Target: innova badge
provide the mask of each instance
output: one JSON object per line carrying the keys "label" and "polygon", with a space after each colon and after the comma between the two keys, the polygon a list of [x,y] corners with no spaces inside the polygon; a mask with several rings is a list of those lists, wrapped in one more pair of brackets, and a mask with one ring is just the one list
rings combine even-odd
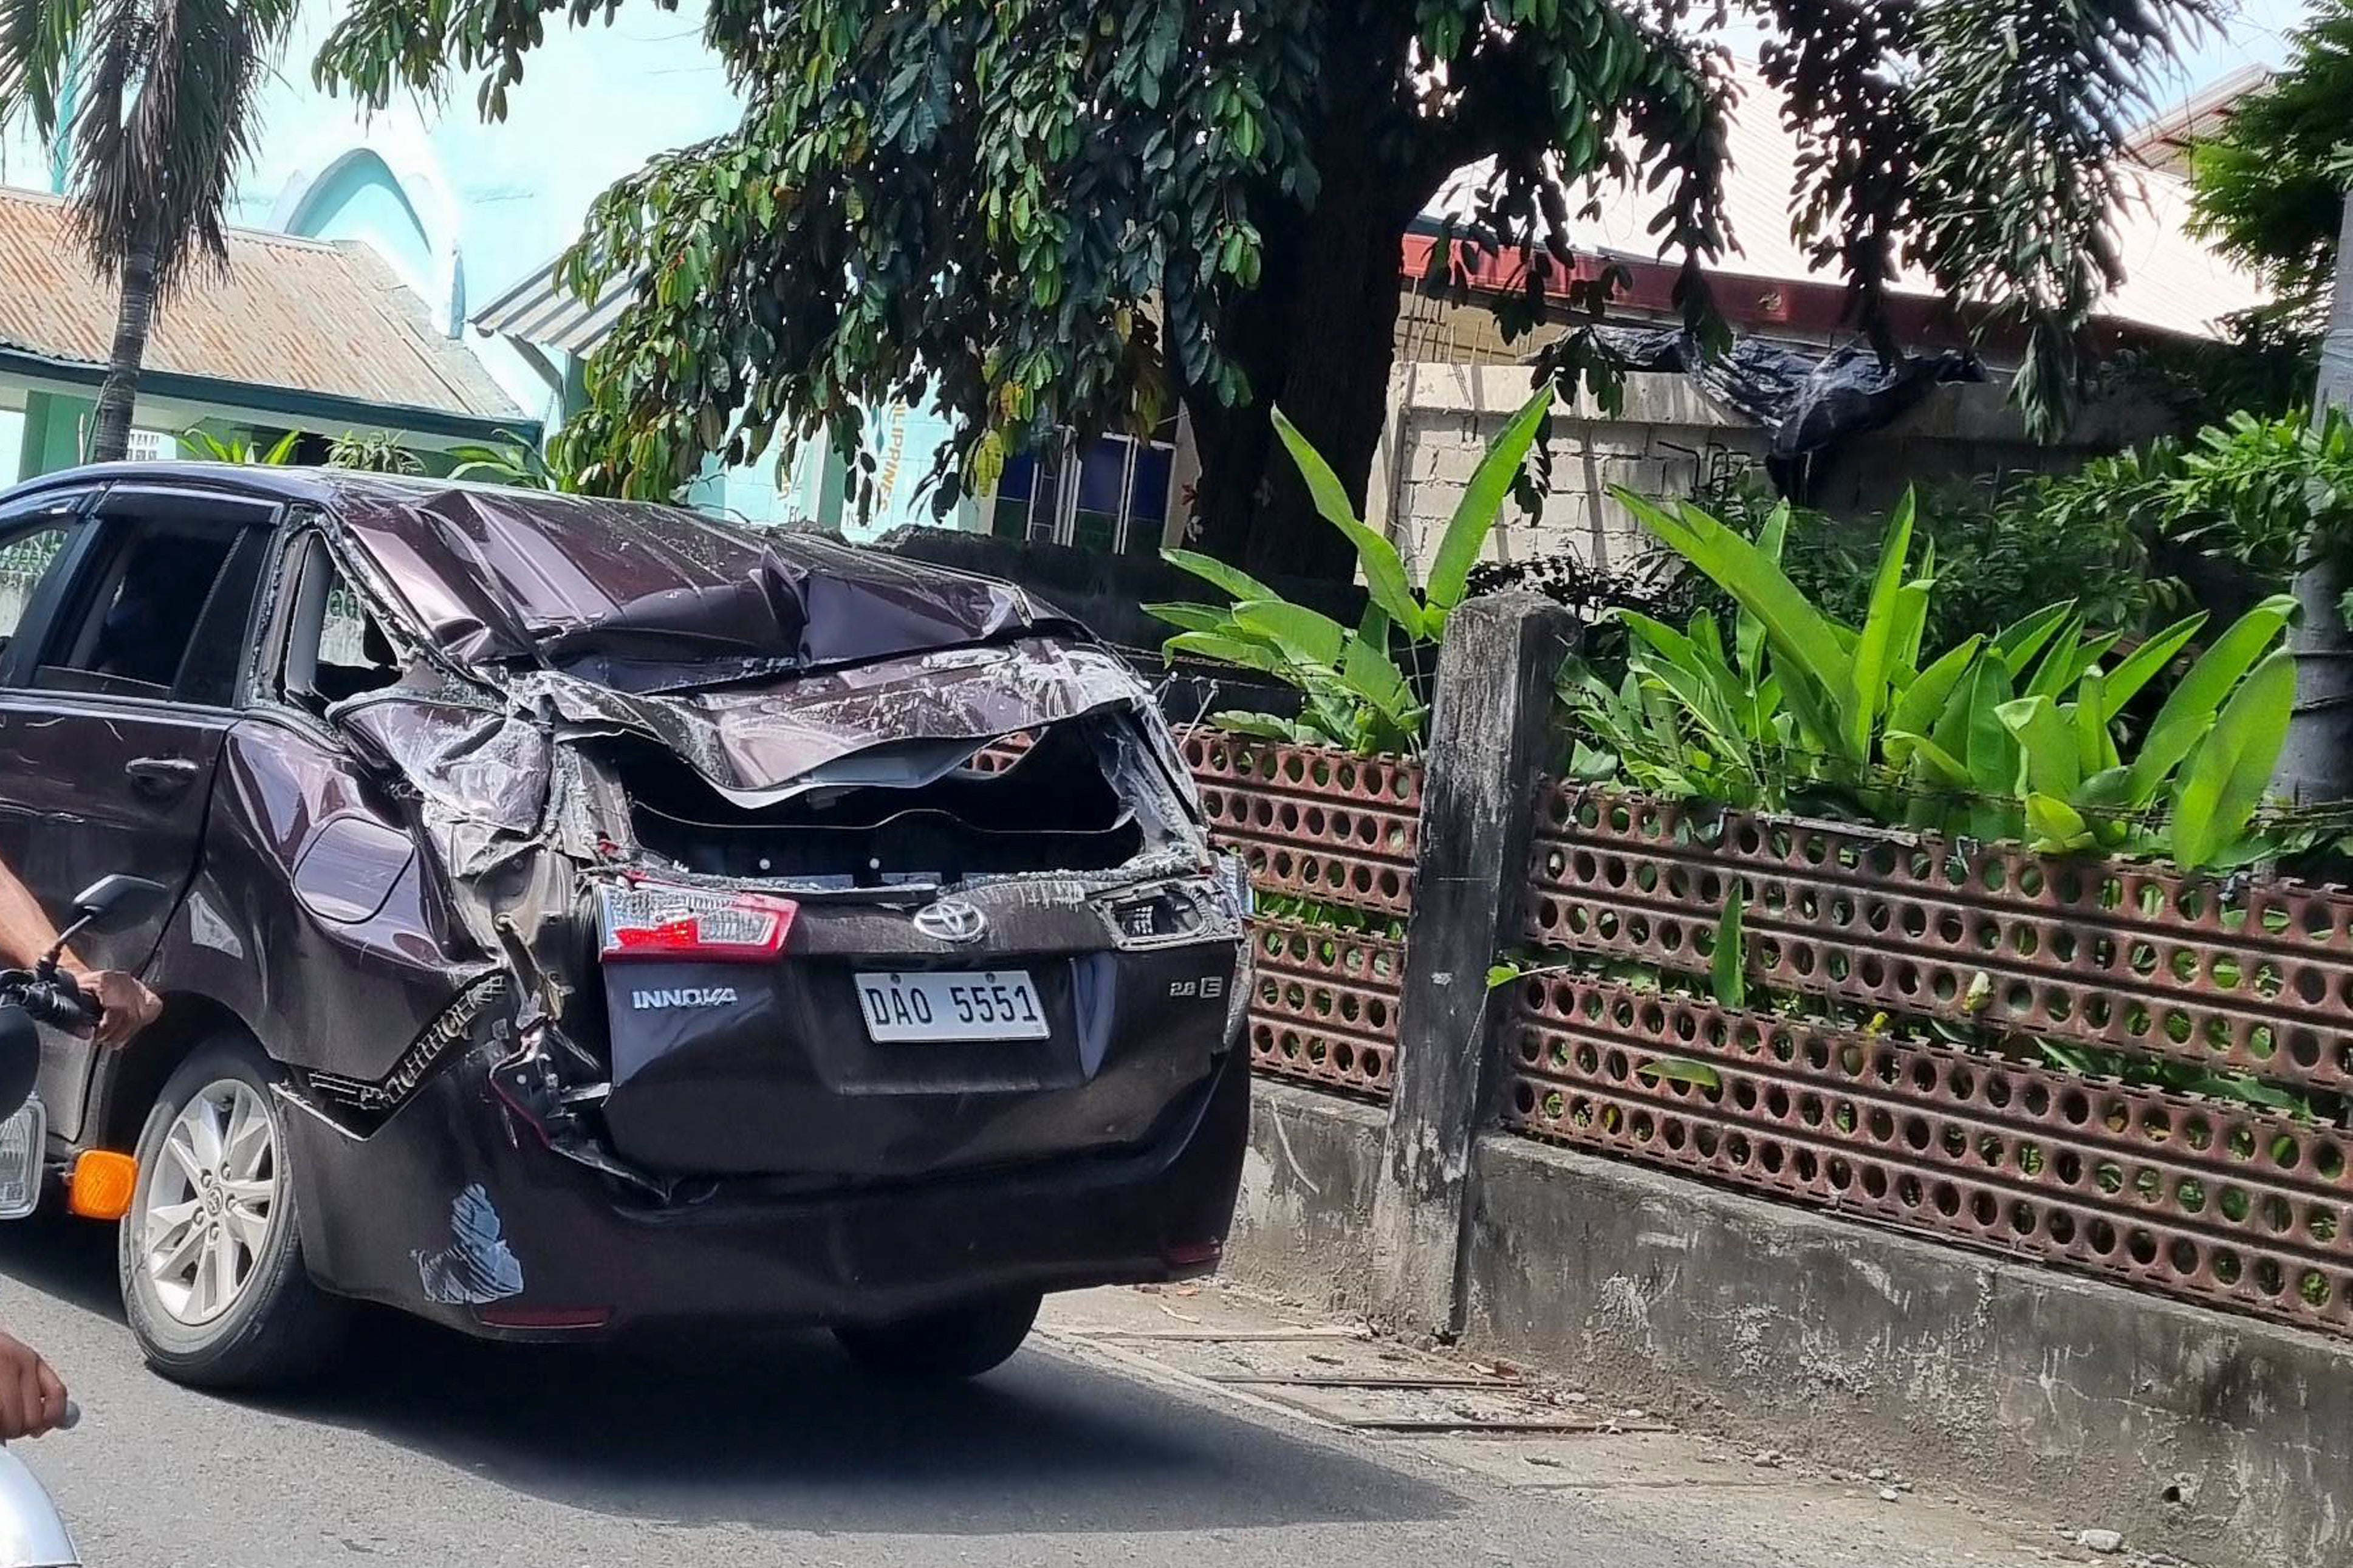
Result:
{"label": "innova badge", "polygon": [[978,909],[965,900],[950,898],[939,900],[919,910],[913,918],[913,923],[917,931],[936,940],[959,943],[968,943],[979,940],[988,928],[987,919]]}

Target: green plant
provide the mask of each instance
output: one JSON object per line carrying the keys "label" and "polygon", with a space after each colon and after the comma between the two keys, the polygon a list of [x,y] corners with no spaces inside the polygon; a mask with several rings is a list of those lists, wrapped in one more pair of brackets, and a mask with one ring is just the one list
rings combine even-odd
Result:
{"label": "green plant", "polygon": [[[1978,487],[1949,487],[1919,494],[1915,504],[1915,536],[1936,548],[1937,588],[1923,634],[1929,647],[1947,647],[1973,633],[1990,635],[2015,617],[2020,605],[2040,603],[2052,580],[2069,584],[2087,622],[2102,630],[2134,631],[2152,613],[2179,605],[2181,585],[2152,573],[2147,539],[2155,531],[2173,457],[2160,447],[2097,459],[2068,476],[2020,475]],[[1789,510],[1782,567],[1792,582],[1826,613],[1852,623],[1862,619],[1885,518],[1846,520],[1794,505]],[[1783,502],[1751,471],[1707,487],[1695,499],[1704,510],[1751,536]],[[1732,614],[1730,597],[1713,588],[1702,596],[1722,621]]]}
{"label": "green plant", "polygon": [[2191,157],[2191,228],[2231,258],[2257,270],[2271,286],[2276,299],[2265,314],[2316,331],[2321,323],[2334,271],[2347,183],[2338,163],[2347,140],[2347,103],[2353,99],[2353,2],[2316,0],[2304,26],[2290,35],[2291,56],[2280,74],[2234,104],[2215,137],[2194,146]]}
{"label": "green plant", "polygon": [[[1514,335],[1545,316],[1545,254],[1566,255],[1569,218],[1596,178],[1620,182],[1683,270],[1676,293],[1693,326],[1713,322],[1707,268],[1725,249],[1725,102],[1735,89],[1712,36],[1723,24],[1701,0],[731,0],[702,6],[702,35],[743,99],[739,124],[654,160],[595,202],[562,277],[584,299],[618,283],[629,302],[586,371],[590,405],[558,437],[563,466],[592,488],[665,499],[713,456],[750,462],[777,440],[831,438],[859,457],[863,408],[933,402],[955,426],[935,493],[951,506],[1050,429],[1150,427],[1172,384],[1202,445],[1201,546],[1256,574],[1341,572],[1348,563],[1272,449],[1265,409],[1278,398],[1359,495],[1382,427],[1407,226],[1458,169],[1481,160],[1482,175],[1458,184],[1461,242],[1432,247],[1436,282],[1492,254],[1529,285],[1483,297]],[[1863,329],[1885,342],[1892,262],[2027,331],[2031,349],[2017,395],[2046,428],[2073,401],[2075,341],[2120,262],[2105,236],[2130,179],[2116,167],[2158,58],[2206,0],[2022,0],[1825,5],[1742,0],[1729,8],[1769,37],[1745,112],[1788,120],[1807,147],[1788,212],[1797,239],[1845,275]],[[375,110],[481,70],[480,110],[494,119],[553,24],[611,17],[611,6],[487,0],[357,0],[339,10],[315,74]],[[1612,289],[1588,278],[1571,298],[1598,314]]]}
{"label": "green plant", "polygon": [[2250,828],[2284,738],[2293,695],[2293,664],[2278,645],[2295,608],[2284,596],[2267,600],[2219,637],[2178,680],[2127,758],[2117,736],[2127,703],[2173,664],[2206,624],[2202,612],[2165,628],[2112,664],[2116,634],[2092,635],[2070,602],[2051,605],[2001,630],[1924,656],[1922,632],[1936,582],[1933,549],[1912,565],[1912,506],[1898,506],[1871,578],[1866,613],[1858,626],[1825,615],[1791,584],[1778,563],[1788,517],[1778,512],[1752,542],[1690,503],[1669,510],[1621,491],[1620,498],[1662,541],[1733,596],[1741,614],[1729,656],[1711,616],[1696,616],[1686,632],[1628,614],[1637,647],[1626,684],[1613,689],[1572,667],[1563,673],[1563,698],[1592,737],[1574,760],[1584,775],[1620,774],[1661,793],[1777,808],[1793,804],[1983,838],[2024,837],[2042,850],[2124,849],[2166,855],[2189,867],[2236,864],[2271,847]]}
{"label": "green plant", "polygon": [[237,436],[225,438],[194,426],[179,433],[178,441],[207,460],[223,464],[280,466],[291,464],[301,432],[288,430],[267,448],[259,448],[249,437]]}
{"label": "green plant", "polygon": [[411,475],[422,472],[422,464],[414,453],[398,444],[397,437],[379,435],[363,436],[348,431],[332,442],[326,461],[329,467],[376,473]]}
{"label": "green plant", "polygon": [[539,448],[517,436],[502,432],[503,438],[498,445],[468,445],[449,448],[448,456],[456,461],[449,477],[459,480],[486,482],[518,488],[549,490],[565,489],[557,472]]}
{"label": "green plant", "polygon": [[[2353,419],[2332,406],[2316,423],[2304,409],[2271,419],[2242,412],[2200,433],[2168,487],[2163,528],[2168,538],[2200,553],[2231,563],[2261,581],[2282,587],[2317,558],[2353,551]],[[2353,626],[2353,604],[2339,612]]]}
{"label": "green plant", "polygon": [[[1273,677],[1301,693],[1301,714],[1295,720],[1261,712],[1219,712],[1211,721],[1227,730],[1288,742],[1331,743],[1367,752],[1419,750],[1426,709],[1419,696],[1447,625],[1550,407],[1552,392],[1540,388],[1512,417],[1488,447],[1443,531],[1423,586],[1417,591],[1393,542],[1357,518],[1335,472],[1279,409],[1274,428],[1303,475],[1319,514],[1353,546],[1369,599],[1362,624],[1353,631],[1318,611],[1290,602],[1240,570],[1191,551],[1165,551],[1166,560],[1232,595],[1233,604],[1164,603],[1145,605],[1148,612],[1179,629],[1163,650],[1222,662]],[[1414,673],[1410,678],[1393,655],[1400,649]]]}

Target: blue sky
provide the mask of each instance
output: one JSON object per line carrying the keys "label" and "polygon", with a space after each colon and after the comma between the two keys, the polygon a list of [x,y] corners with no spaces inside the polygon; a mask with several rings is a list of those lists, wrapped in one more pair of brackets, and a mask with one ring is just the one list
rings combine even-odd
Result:
{"label": "blue sky", "polygon": [[2182,96],[2251,62],[2277,66],[2286,55],[2285,35],[2299,23],[2308,7],[2304,0],[2242,0],[2224,36],[2208,38],[2186,52],[2179,91]]}

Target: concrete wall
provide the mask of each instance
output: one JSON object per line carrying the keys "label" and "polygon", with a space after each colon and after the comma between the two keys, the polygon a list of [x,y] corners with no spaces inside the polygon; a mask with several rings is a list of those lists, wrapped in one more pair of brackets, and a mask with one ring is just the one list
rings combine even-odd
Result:
{"label": "concrete wall", "polygon": [[[2337,1568],[2353,1559],[2353,1346],[1656,1173],[1490,1132],[1474,1150],[1462,1342],[1471,1351],[1550,1370],[1594,1391],[1831,1465],[1897,1468],[1931,1488],[1967,1489],[2073,1529],[2115,1528],[2132,1548],[2252,1568]],[[1327,1094],[1261,1081],[1229,1272],[1320,1305],[1354,1310],[1364,1301],[1385,1113]]]}
{"label": "concrete wall", "polygon": [[1253,1083],[1250,1148],[1246,1159],[1235,1222],[1228,1247],[1226,1272],[1261,1289],[1331,1311],[1369,1312],[1370,1214],[1386,1115],[1381,1109],[1261,1079]]}
{"label": "concrete wall", "polygon": [[[1763,466],[1766,432],[1716,405],[1681,374],[1630,374],[1621,408],[1608,417],[1588,394],[1555,405],[1552,476],[1541,513],[1532,521],[1509,505],[1485,552],[1498,561],[1571,552],[1597,564],[1622,567],[1653,542],[1607,491],[1619,485],[1646,495],[1683,498],[1715,479]],[[2158,433],[2163,421],[2152,409],[2117,405],[2089,411],[2063,446],[2042,447],[2028,439],[1999,384],[1936,387],[1923,404],[1883,431],[1857,438],[1818,470],[1816,504],[1840,515],[1884,510],[1909,484],[1926,488],[1981,480],[2005,473],[2065,470],[2096,453]],[[1393,372],[1388,424],[1376,464],[1366,521],[1388,531],[1412,563],[1426,565],[1488,442],[1531,394],[1529,372],[1518,365],[1404,362]]]}

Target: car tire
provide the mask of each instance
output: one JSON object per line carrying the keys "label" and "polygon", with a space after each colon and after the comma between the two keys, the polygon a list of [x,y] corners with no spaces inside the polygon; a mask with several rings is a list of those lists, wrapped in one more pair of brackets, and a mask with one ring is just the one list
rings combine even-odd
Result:
{"label": "car tire", "polygon": [[927,1380],[969,1379],[992,1370],[1014,1354],[1029,1334],[1042,1303],[1040,1293],[1029,1292],[987,1299],[912,1319],[881,1324],[843,1324],[833,1329],[836,1339],[853,1361],[868,1370],[893,1377]]}
{"label": "car tire", "polygon": [[[320,1290],[306,1270],[300,1237],[298,1184],[290,1164],[283,1110],[273,1089],[280,1072],[250,1040],[222,1036],[199,1046],[166,1082],[141,1132],[133,1204],[119,1226],[118,1271],[128,1324],[150,1365],[175,1383],[226,1391],[281,1385],[317,1373],[333,1359],[348,1322],[350,1305]],[[205,1127],[214,1128],[217,1142],[206,1143]],[[193,1266],[182,1255],[193,1244]]]}

